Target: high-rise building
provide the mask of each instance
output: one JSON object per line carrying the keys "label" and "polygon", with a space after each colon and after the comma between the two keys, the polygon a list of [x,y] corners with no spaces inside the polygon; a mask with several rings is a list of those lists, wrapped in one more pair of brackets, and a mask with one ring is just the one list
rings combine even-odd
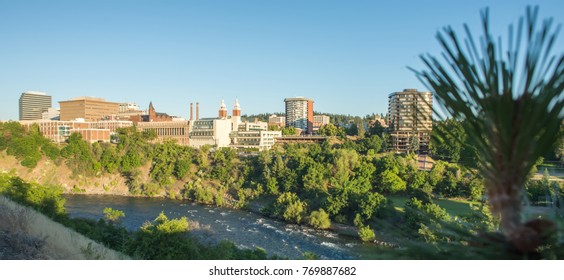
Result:
{"label": "high-rise building", "polygon": [[313,113],[313,106],[314,100],[302,97],[297,97],[295,98],[286,98],[285,100],[286,123],[286,127],[294,127],[301,130],[303,134],[307,134],[311,135],[313,132],[313,124],[314,120]]}
{"label": "high-rise building", "polygon": [[418,151],[422,153],[427,153],[432,127],[432,92],[420,92],[415,89],[406,89],[401,92],[396,92],[389,94],[388,119],[391,149],[397,152]]}
{"label": "high-rise building", "polygon": [[19,120],[38,120],[42,119],[42,113],[52,107],[52,97],[42,92],[28,91],[21,94],[19,101]]}
{"label": "high-rise building", "polygon": [[108,102],[104,99],[100,98],[86,97],[79,97],[66,101],[60,101],[60,121],[68,121],[78,119],[83,119],[86,121],[96,121],[119,115],[120,103]]}

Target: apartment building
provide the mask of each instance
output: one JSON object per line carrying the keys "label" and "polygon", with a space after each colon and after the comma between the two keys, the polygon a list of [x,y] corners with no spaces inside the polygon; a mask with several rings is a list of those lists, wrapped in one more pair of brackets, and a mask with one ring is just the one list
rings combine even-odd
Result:
{"label": "apartment building", "polygon": [[287,98],[284,100],[285,104],[285,108],[286,118],[285,122],[287,127],[294,127],[301,130],[305,134],[311,135],[313,132],[313,124],[314,120],[313,111],[313,106],[314,100],[302,97],[297,97],[295,98]]}
{"label": "apartment building", "polygon": [[401,153],[410,151],[427,153],[432,129],[432,92],[420,92],[415,89],[406,89],[401,92],[396,92],[389,94],[388,105],[388,121],[390,137],[390,148],[396,152]]}

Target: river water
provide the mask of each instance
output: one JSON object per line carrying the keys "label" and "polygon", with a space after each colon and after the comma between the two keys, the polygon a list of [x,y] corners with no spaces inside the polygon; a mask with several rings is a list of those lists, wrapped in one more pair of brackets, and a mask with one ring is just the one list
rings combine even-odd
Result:
{"label": "river water", "polygon": [[91,195],[66,195],[66,209],[71,217],[78,217],[89,218],[97,220],[103,217],[103,209],[107,207],[123,211],[126,217],[121,222],[128,230],[136,230],[146,221],[153,221],[160,212],[164,212],[169,218],[187,217],[190,221],[197,221],[206,233],[207,238],[214,240],[229,240],[241,248],[253,249],[257,247],[265,249],[268,253],[292,259],[299,259],[304,252],[313,252],[323,259],[362,259],[369,246],[349,237],[338,235],[332,232],[317,230],[303,226],[286,224],[279,221],[263,217],[257,214],[239,210],[213,207],[190,202],[158,198],[150,198]]}

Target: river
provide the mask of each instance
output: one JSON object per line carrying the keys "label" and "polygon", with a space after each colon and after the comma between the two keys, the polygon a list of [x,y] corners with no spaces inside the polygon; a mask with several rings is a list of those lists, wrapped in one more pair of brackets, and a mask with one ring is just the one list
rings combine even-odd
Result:
{"label": "river", "polygon": [[200,238],[207,235],[210,240],[228,240],[233,242],[241,248],[253,249],[257,247],[263,248],[267,253],[298,260],[304,252],[313,252],[323,259],[362,259],[364,254],[370,245],[364,244],[355,239],[337,234],[333,232],[317,230],[304,226],[288,224],[261,216],[257,214],[240,210],[201,205],[196,203],[159,198],[150,198],[94,195],[66,195],[66,209],[71,217],[78,217],[89,218],[97,220],[103,217],[103,209],[107,207],[123,211],[125,215],[121,223],[129,230],[136,230],[146,221],[153,221],[159,213],[163,212],[170,218],[186,217],[190,220],[198,222],[201,228],[205,228],[206,235],[199,234]]}

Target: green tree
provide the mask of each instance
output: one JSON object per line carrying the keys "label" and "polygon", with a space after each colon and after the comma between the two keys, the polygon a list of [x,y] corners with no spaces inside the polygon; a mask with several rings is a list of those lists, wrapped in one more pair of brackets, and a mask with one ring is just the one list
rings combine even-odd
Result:
{"label": "green tree", "polygon": [[280,195],[277,199],[274,206],[275,210],[274,214],[278,217],[282,218],[287,221],[299,224],[306,215],[307,208],[307,204],[301,201],[295,193],[285,192]]}
{"label": "green tree", "polygon": [[359,135],[359,126],[355,123],[353,123],[347,128],[346,133],[346,134],[351,136],[355,136]]}
{"label": "green tree", "polygon": [[368,135],[373,136],[377,136],[382,137],[384,133],[386,130],[381,124],[381,123],[377,121],[372,124],[374,125],[369,126],[369,128],[367,132]]}
{"label": "green tree", "polygon": [[402,192],[406,190],[406,183],[397,175],[391,171],[387,170],[382,173],[381,177],[382,177],[381,181],[382,187],[385,191],[392,194]]}
{"label": "green tree", "polygon": [[345,131],[340,127],[338,127],[331,123],[328,124],[319,128],[318,133],[318,134],[328,136],[337,136],[344,137],[345,135]]}
{"label": "green tree", "polygon": [[373,218],[377,214],[386,208],[387,203],[387,199],[382,195],[376,192],[372,193],[362,193],[357,200],[358,202],[358,208],[357,213],[361,215],[364,220],[369,220]]}
{"label": "green tree", "polygon": [[290,127],[292,126],[288,127],[282,128],[282,135],[287,136],[297,135],[297,131],[295,127]]}
{"label": "green tree", "polygon": [[107,173],[112,174],[114,173],[118,170],[119,166],[119,160],[116,149],[115,148],[111,146],[106,146],[108,147],[105,147],[101,155],[101,157],[100,162],[103,168]]}
{"label": "green tree", "polygon": [[380,152],[380,151],[382,147],[382,139],[377,135],[372,135],[372,136],[365,138],[361,140],[361,144],[365,152],[372,150],[376,153]]}
{"label": "green tree", "polygon": [[182,180],[185,179],[189,172],[191,165],[192,161],[190,159],[186,158],[182,158],[177,161],[176,162],[174,168],[174,175],[178,180]]}

